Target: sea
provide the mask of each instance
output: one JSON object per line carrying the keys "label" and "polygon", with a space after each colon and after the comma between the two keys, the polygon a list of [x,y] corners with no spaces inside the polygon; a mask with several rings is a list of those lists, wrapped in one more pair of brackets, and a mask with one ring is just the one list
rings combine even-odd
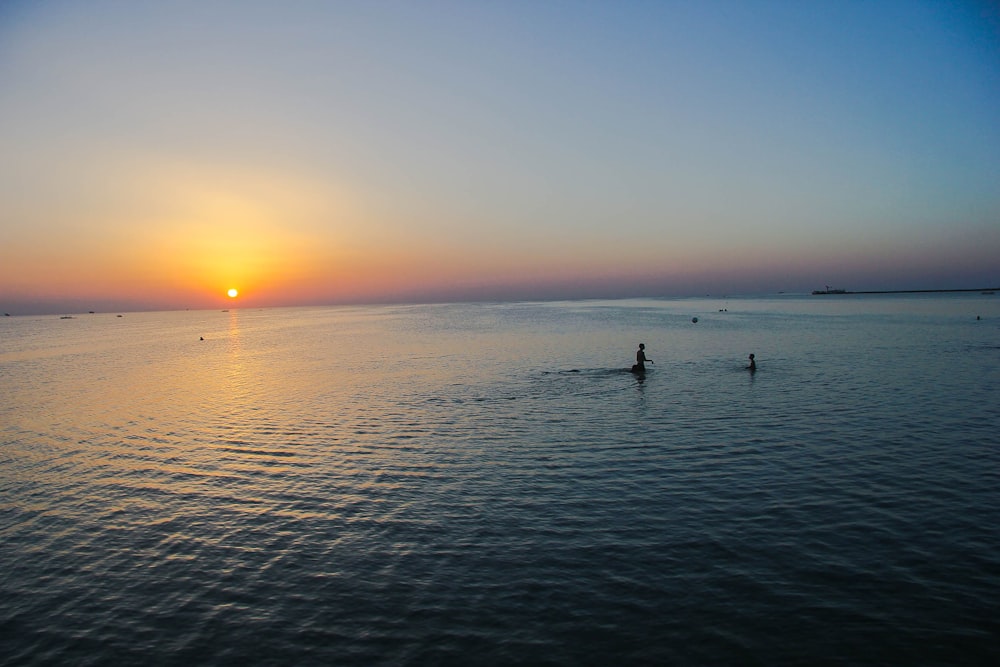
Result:
{"label": "sea", "polygon": [[[247,309],[1,317],[0,322],[0,665],[1000,665],[1000,296],[977,294],[834,295]],[[640,342],[653,362],[642,377],[628,372]]]}

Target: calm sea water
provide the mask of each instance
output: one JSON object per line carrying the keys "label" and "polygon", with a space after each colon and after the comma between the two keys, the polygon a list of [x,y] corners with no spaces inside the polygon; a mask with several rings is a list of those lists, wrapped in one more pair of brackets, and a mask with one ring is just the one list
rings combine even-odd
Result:
{"label": "calm sea water", "polygon": [[[737,664],[995,664],[1000,658],[1000,297],[965,295],[620,301],[138,313],[0,318],[0,664],[76,665]],[[643,380],[625,371],[641,341],[656,364]],[[752,351],[760,368],[753,376],[743,368]]]}

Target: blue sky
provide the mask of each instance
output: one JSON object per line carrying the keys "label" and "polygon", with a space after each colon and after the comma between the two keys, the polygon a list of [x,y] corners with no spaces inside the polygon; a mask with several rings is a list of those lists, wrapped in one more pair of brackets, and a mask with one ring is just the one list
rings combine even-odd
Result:
{"label": "blue sky", "polygon": [[0,303],[20,306],[97,302],[139,307],[207,305],[228,286],[239,285],[248,302],[264,305],[456,298],[528,298],[804,291],[830,284],[851,289],[977,287],[1000,283],[1000,13],[986,2],[183,2],[137,3],[100,1],[15,3],[0,11],[0,190]]}

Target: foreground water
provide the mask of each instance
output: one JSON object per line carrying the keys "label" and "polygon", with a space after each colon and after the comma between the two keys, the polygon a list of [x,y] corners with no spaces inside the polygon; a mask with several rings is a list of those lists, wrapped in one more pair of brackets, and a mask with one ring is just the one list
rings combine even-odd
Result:
{"label": "foreground water", "polygon": [[[994,295],[583,302],[79,315],[75,319],[3,317],[0,329],[0,660],[6,664],[299,665],[500,664],[991,664],[1000,659],[1000,305]],[[626,372],[640,341],[656,364],[644,379]],[[744,370],[749,352],[757,355],[758,372]]]}

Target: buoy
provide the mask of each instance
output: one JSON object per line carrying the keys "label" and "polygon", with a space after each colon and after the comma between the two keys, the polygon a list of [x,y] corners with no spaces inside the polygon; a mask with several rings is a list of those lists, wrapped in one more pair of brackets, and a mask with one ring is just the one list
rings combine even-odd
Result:
{"label": "buoy", "polygon": [[692,323],[696,323],[698,322],[698,318],[697,317],[693,317],[692,319]]}

